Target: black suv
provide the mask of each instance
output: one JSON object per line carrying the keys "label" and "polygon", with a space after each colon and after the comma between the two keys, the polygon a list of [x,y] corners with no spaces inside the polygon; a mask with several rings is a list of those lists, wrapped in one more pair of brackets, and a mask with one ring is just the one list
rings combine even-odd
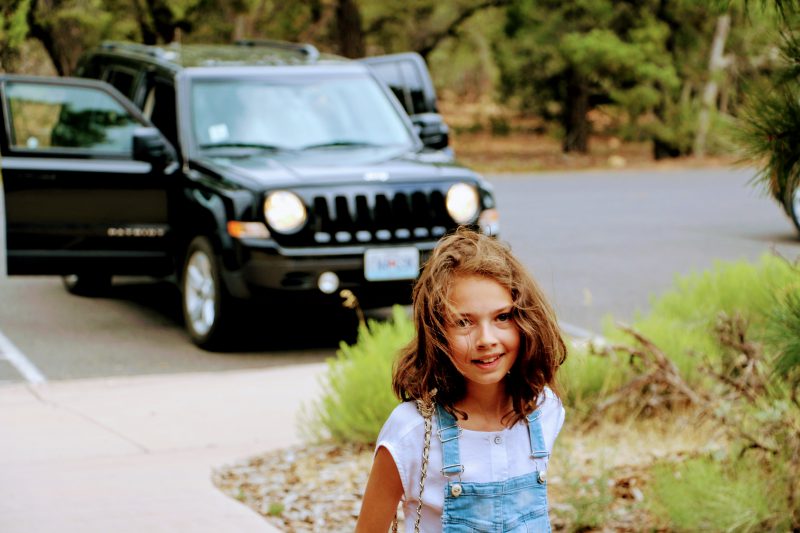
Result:
{"label": "black suv", "polygon": [[62,275],[68,291],[92,295],[110,285],[112,275],[176,276],[180,284],[186,326],[193,341],[204,348],[221,345],[237,301],[272,295],[305,295],[333,299],[340,289],[351,289],[365,308],[409,301],[412,280],[440,236],[463,224],[496,234],[497,216],[490,187],[478,174],[453,163],[447,148],[447,130],[435,110],[435,97],[427,70],[419,56],[404,54],[370,59],[375,66],[319,53],[312,45],[247,41],[233,45],[193,45],[154,47],[109,42],[83,57],[77,79],[0,75],[1,164],[6,206],[8,274]]}

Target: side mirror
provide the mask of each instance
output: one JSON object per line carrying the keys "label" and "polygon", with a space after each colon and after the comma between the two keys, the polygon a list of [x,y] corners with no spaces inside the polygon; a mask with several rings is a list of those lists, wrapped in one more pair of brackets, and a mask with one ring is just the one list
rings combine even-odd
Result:
{"label": "side mirror", "polygon": [[158,129],[153,127],[142,127],[136,129],[133,134],[133,158],[136,160],[151,163],[156,170],[163,170],[177,162],[177,155],[175,150]]}
{"label": "side mirror", "polygon": [[438,113],[422,113],[420,114],[411,115],[411,120],[421,140],[426,147],[436,149],[443,149],[447,147],[449,143],[449,128]]}

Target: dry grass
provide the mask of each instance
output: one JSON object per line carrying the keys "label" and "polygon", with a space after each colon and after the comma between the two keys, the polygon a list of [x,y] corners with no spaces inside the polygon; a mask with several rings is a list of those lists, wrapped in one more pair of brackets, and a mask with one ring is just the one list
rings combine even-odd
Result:
{"label": "dry grass", "polygon": [[567,422],[556,444],[548,470],[551,518],[555,531],[609,532],[660,531],[664,524],[651,514],[648,496],[652,465],[663,461],[672,462],[724,449],[726,442],[719,425],[691,410],[679,412],[663,412],[658,418],[644,419],[638,418],[620,422],[606,421],[590,428],[578,423],[571,425]]}
{"label": "dry grass", "polygon": [[[537,117],[521,117],[493,102],[466,102],[445,98],[440,99],[439,106],[445,122],[451,127],[451,144],[460,162],[478,171],[488,173],[511,172],[531,172],[555,170],[578,170],[604,168],[653,168],[657,169],[711,167],[731,164],[736,160],[736,156],[708,156],[702,159],[688,157],[655,161],[652,154],[652,144],[648,142],[623,142],[612,134],[617,119],[600,110],[595,110],[588,116],[594,132],[599,132],[590,138],[588,154],[563,153],[560,140],[546,133],[546,125]],[[507,129],[507,134],[497,134],[493,132],[492,124],[500,125],[500,129]]]}
{"label": "dry grass", "polygon": [[480,172],[489,173],[514,172],[531,172],[555,170],[566,170],[639,168],[660,169],[713,167],[734,164],[735,156],[709,156],[702,159],[687,157],[655,161],[652,156],[652,147],[650,143],[623,143],[614,137],[592,137],[589,154],[562,153],[560,141],[544,134],[514,132],[500,136],[485,132],[452,132],[451,144],[460,162]]}

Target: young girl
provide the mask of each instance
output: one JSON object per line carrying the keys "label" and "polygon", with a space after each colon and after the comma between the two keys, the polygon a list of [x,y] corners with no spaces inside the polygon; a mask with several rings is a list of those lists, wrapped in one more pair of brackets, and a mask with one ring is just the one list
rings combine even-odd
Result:
{"label": "young girl", "polygon": [[386,532],[392,525],[398,502],[402,497],[407,532],[546,532],[550,530],[546,492],[546,469],[549,456],[564,419],[564,410],[556,394],[555,373],[567,354],[553,311],[536,283],[506,247],[494,239],[463,228],[439,242],[414,288],[413,308],[416,336],[401,355],[393,374],[393,390],[404,402],[393,411],[380,433],[356,532]]}

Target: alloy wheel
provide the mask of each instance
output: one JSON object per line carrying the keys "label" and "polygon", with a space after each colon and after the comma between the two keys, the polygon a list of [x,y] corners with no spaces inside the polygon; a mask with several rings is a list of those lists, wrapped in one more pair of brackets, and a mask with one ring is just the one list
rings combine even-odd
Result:
{"label": "alloy wheel", "polygon": [[197,250],[190,256],[186,269],[186,274],[184,282],[184,295],[188,324],[194,332],[200,336],[206,336],[215,324],[216,317],[217,291],[210,258],[203,251]]}

